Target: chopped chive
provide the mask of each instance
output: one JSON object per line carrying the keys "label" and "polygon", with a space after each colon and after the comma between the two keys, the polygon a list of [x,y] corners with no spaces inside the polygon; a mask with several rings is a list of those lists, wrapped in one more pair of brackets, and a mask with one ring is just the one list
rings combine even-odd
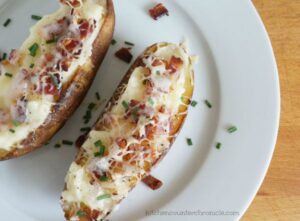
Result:
{"label": "chopped chive", "polygon": [[90,110],[93,110],[96,106],[96,104],[94,103],[90,103],[88,106],[89,111]]}
{"label": "chopped chive", "polygon": [[9,18],[8,18],[3,25],[5,27],[6,27],[11,23],[11,19]]}
{"label": "chopped chive", "polygon": [[89,123],[89,121],[90,121],[92,116],[92,112],[89,110],[87,110],[86,113],[83,118],[84,118],[85,122],[85,124]]}
{"label": "chopped chive", "polygon": [[12,133],[15,133],[15,130],[14,129],[10,129],[8,130]]}
{"label": "chopped chive", "polygon": [[96,97],[97,100],[101,100],[101,96],[100,96],[99,92],[97,92],[95,93]]}
{"label": "chopped chive", "polygon": [[101,140],[99,140],[94,143],[95,147],[99,147],[104,145],[103,144]]}
{"label": "chopped chive", "polygon": [[187,138],[186,140],[188,145],[191,146],[193,145],[192,139],[191,138]]}
{"label": "chopped chive", "polygon": [[79,217],[83,217],[87,215],[87,213],[83,211],[79,211],[75,214]]}
{"label": "chopped chive", "polygon": [[104,156],[105,151],[105,147],[103,146],[100,147],[100,153],[99,151],[100,155],[100,156]]}
{"label": "chopped chive", "polygon": [[238,130],[237,127],[233,126],[231,127],[230,127],[226,130],[230,133],[233,133],[237,131]]}
{"label": "chopped chive", "polygon": [[160,71],[157,70],[156,73],[158,75],[160,75]]}
{"label": "chopped chive", "polygon": [[106,199],[111,197],[111,195],[109,194],[104,194],[102,195],[101,195],[96,198],[98,201],[101,200]]}
{"label": "chopped chive", "polygon": [[204,101],[208,108],[212,108],[212,104],[207,100]]}
{"label": "chopped chive", "polygon": [[216,144],[216,148],[218,149],[221,149],[222,144],[219,142]]}
{"label": "chopped chive", "polygon": [[192,107],[196,107],[198,103],[197,101],[193,100],[191,103],[191,105]]}
{"label": "chopped chive", "polygon": [[108,177],[106,176],[101,176],[100,179],[100,181],[105,182],[109,181],[108,180]]}
{"label": "chopped chive", "polygon": [[128,41],[123,42],[127,45],[132,46],[136,45]]}
{"label": "chopped chive", "polygon": [[64,140],[63,139],[62,144],[67,145],[73,145],[74,142],[66,140]]}
{"label": "chopped chive", "polygon": [[101,156],[100,152],[97,152],[93,154],[95,155],[93,156],[97,157]]}
{"label": "chopped chive", "polygon": [[3,53],[2,58],[2,60],[5,60],[7,57],[7,53]]}
{"label": "chopped chive", "polygon": [[13,77],[13,74],[9,73],[5,73],[5,76],[11,78]]}
{"label": "chopped chive", "polygon": [[31,15],[31,18],[34,20],[41,20],[42,18],[42,16],[35,15]]}
{"label": "chopped chive", "polygon": [[54,38],[49,40],[48,41],[47,39],[46,44],[50,44],[55,43],[58,41],[58,38]]}
{"label": "chopped chive", "polygon": [[12,124],[16,127],[17,127],[21,124],[20,123],[14,120],[13,119]]}
{"label": "chopped chive", "polygon": [[58,143],[53,146],[57,149],[60,148],[61,148],[61,144]]}
{"label": "chopped chive", "polygon": [[36,56],[37,52],[38,48],[39,50],[39,45],[36,43],[35,43],[28,49],[29,51],[31,56],[34,57]]}
{"label": "chopped chive", "polygon": [[129,109],[129,105],[128,102],[124,101],[122,101],[122,103],[123,107],[127,110],[126,111]]}
{"label": "chopped chive", "polygon": [[89,127],[84,127],[86,128],[81,128],[80,131],[83,132],[87,132],[91,130],[91,128]]}
{"label": "chopped chive", "polygon": [[31,63],[29,67],[32,68],[36,65],[33,63],[32,64]]}
{"label": "chopped chive", "polygon": [[152,107],[154,105],[154,101],[153,100],[150,96],[148,99],[148,101]]}
{"label": "chopped chive", "polygon": [[117,42],[114,38],[113,40],[112,38],[111,45],[115,45]]}

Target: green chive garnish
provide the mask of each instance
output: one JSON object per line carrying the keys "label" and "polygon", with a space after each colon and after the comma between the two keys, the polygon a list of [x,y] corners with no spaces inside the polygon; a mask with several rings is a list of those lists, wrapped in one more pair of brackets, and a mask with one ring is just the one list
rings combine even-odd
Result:
{"label": "green chive garnish", "polygon": [[58,41],[58,38],[54,38],[49,40],[48,41],[47,39],[46,44],[50,44],[55,43]]}
{"label": "green chive garnish", "polygon": [[66,140],[64,140],[63,139],[62,144],[67,145],[73,145],[74,142]]}
{"label": "green chive garnish", "polygon": [[91,130],[91,128],[89,127],[84,127],[86,128],[81,128],[80,131],[83,132],[87,132]]}
{"label": "green chive garnish", "polygon": [[94,103],[90,103],[88,106],[89,111],[90,110],[93,110],[95,108],[96,104]]}
{"label": "green chive garnish", "polygon": [[212,104],[207,100],[205,100],[205,104],[206,104],[208,108],[212,108]]}
{"label": "green chive garnish", "polygon": [[157,70],[156,73],[158,75],[160,75],[160,71]]}
{"label": "green chive garnish", "polygon": [[42,18],[42,16],[35,15],[31,15],[31,18],[34,20],[41,20]]}
{"label": "green chive garnish", "polygon": [[153,100],[150,96],[148,99],[148,101],[152,107],[154,105],[154,101]]}
{"label": "green chive garnish", "polygon": [[21,124],[17,121],[13,120],[12,123],[15,127],[17,127]]}
{"label": "green chive garnish", "polygon": [[102,195],[101,195],[96,198],[98,201],[101,200],[106,199],[111,197],[111,195],[109,194],[104,194]]}
{"label": "green chive garnish", "polygon": [[186,140],[188,145],[191,146],[193,145],[192,139],[191,138],[187,138]]}
{"label": "green chive garnish", "polygon": [[101,176],[100,179],[100,181],[105,182],[109,181],[108,180],[108,177],[106,176]]}
{"label": "green chive garnish", "polygon": [[7,53],[3,53],[2,60],[5,60],[7,57]]}
{"label": "green chive garnish", "polygon": [[11,23],[11,19],[8,18],[3,25],[5,27],[6,27]]}
{"label": "green chive garnish", "polygon": [[222,144],[219,142],[216,144],[216,148],[218,149],[221,149]]}
{"label": "green chive garnish", "polygon": [[86,113],[83,118],[84,118],[85,122],[85,124],[89,123],[89,121],[90,121],[92,116],[92,112],[89,110],[87,110]]}
{"label": "green chive garnish", "polygon": [[101,156],[100,152],[96,152],[95,154],[94,152],[94,157],[98,157]]}
{"label": "green chive garnish", "polygon": [[29,67],[32,68],[36,65],[32,63],[32,65],[31,63]]}
{"label": "green chive garnish", "polygon": [[87,215],[87,213],[83,211],[79,211],[75,214],[79,217],[83,217]]}
{"label": "green chive garnish", "polygon": [[191,103],[191,105],[192,107],[196,107],[198,103],[197,101],[193,100]]}
{"label": "green chive garnish", "polygon": [[113,40],[112,38],[111,45],[115,45],[117,42],[114,38]]}
{"label": "green chive garnish", "polygon": [[130,46],[134,46],[134,44],[128,41],[125,41],[124,43]]}
{"label": "green chive garnish", "polygon": [[5,73],[5,76],[11,78],[13,77],[13,74],[9,73]]}
{"label": "green chive garnish", "polygon": [[99,140],[94,143],[95,147],[99,147],[103,145],[102,141],[100,140]]}
{"label": "green chive garnish", "polygon": [[61,144],[58,143],[53,146],[57,149],[60,148],[61,148]]}
{"label": "green chive garnish", "polygon": [[99,92],[97,92],[95,93],[96,97],[97,100],[101,100],[101,96],[100,96]]}
{"label": "green chive garnish", "polygon": [[230,127],[226,130],[230,133],[233,133],[237,131],[238,130],[237,127],[233,126],[231,127]]}
{"label": "green chive garnish", "polygon": [[14,129],[10,129],[8,130],[12,133],[15,133],[15,130]]}
{"label": "green chive garnish", "polygon": [[128,102],[124,101],[122,101],[122,103],[123,107],[127,110],[126,111],[129,109],[129,105]]}
{"label": "green chive garnish", "polygon": [[37,52],[38,48],[39,50],[39,45],[36,43],[35,43],[28,49],[29,51],[31,56],[34,57],[36,56]]}

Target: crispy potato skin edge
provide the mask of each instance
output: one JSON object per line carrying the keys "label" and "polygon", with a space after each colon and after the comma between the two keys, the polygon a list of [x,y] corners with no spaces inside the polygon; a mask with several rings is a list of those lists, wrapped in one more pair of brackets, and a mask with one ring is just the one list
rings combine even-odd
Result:
{"label": "crispy potato skin edge", "polygon": [[115,24],[115,14],[112,0],[107,0],[107,15],[96,39],[93,44],[93,49],[92,54],[87,64],[77,69],[73,79],[68,88],[63,93],[61,98],[48,116],[44,124],[28,135],[26,139],[22,141],[23,149],[14,149],[8,152],[0,150],[0,161],[7,160],[22,156],[35,150],[42,146],[49,140],[63,127],[67,120],[73,113],[81,103],[88,91],[105,56],[109,47],[113,36]]}
{"label": "crispy potato skin edge", "polygon": [[[104,110],[100,115],[94,126],[94,130],[101,130],[102,125],[100,120],[105,113],[111,110],[113,106],[119,99],[122,94],[124,86],[127,86],[129,80],[134,69],[139,66],[143,64],[142,58],[145,53],[150,53],[156,50],[158,45],[167,45],[168,43],[163,42],[161,43],[155,44],[149,47],[143,52],[141,56],[136,59],[123,78],[117,88],[110,100],[108,101]],[[170,135],[175,137],[170,138],[170,148],[163,154],[157,160],[152,167],[152,168],[158,165],[161,160],[166,156],[182,127],[186,118],[187,114],[183,114],[185,115],[180,115],[177,119],[175,124],[172,130],[170,131]],[[180,108],[179,113],[187,112],[187,113],[191,98],[192,98],[194,90],[194,72],[189,74],[189,78],[185,86],[186,90],[184,96],[190,99],[184,99],[186,106]],[[68,221],[72,215],[77,208],[71,206],[71,210],[65,210],[65,217]],[[90,211],[90,208],[87,207],[87,205],[81,205],[80,211]],[[90,219],[87,217],[80,217],[80,221],[94,221],[94,219]],[[84,151],[81,148],[77,156],[81,155],[80,151]],[[104,219],[110,214],[107,214],[102,218]],[[67,188],[66,184],[64,190],[66,190]],[[145,177],[151,173],[144,176]],[[88,134],[87,132],[86,138]]]}

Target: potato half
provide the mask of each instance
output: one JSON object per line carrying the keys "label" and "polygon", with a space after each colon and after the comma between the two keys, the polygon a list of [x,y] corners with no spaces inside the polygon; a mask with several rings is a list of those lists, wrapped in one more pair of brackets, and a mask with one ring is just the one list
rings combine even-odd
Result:
{"label": "potato half", "polygon": [[31,34],[19,50],[12,50],[8,59],[1,62],[0,69],[0,160],[6,160],[21,156],[34,150],[46,143],[63,125],[80,104],[86,94],[109,47],[114,32],[115,18],[114,9],[112,0],[60,0],[60,9],[53,14],[45,16],[31,29]]}
{"label": "potato half", "polygon": [[107,104],[105,110],[91,131],[86,135],[86,139],[81,148],[76,159],[71,165],[66,178],[65,189],[62,194],[61,201],[67,220],[92,221],[98,221],[110,214],[113,210],[143,178],[150,174],[151,169],[166,155],[184,122],[187,114],[194,87],[193,72],[194,57],[189,55],[185,45],[179,45],[168,43],[158,43],[148,48],[135,62],[124,77],[113,96]]}

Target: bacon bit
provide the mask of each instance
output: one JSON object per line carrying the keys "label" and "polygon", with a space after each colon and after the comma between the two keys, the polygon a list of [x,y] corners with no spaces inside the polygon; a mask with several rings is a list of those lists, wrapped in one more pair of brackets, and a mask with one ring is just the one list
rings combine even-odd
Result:
{"label": "bacon bit", "polygon": [[76,48],[77,47],[82,44],[81,43],[79,40],[77,40],[70,38],[66,38],[62,40],[61,43],[62,45],[67,51],[68,52],[71,54],[73,54]]}
{"label": "bacon bit", "polygon": [[140,102],[134,99],[132,99],[129,104],[132,108],[133,107],[137,106]]}
{"label": "bacon bit", "polygon": [[125,161],[130,161],[133,157],[134,155],[131,153],[129,153],[125,155],[124,154],[123,159]]}
{"label": "bacon bit", "polygon": [[75,145],[77,148],[81,148],[86,139],[86,135],[82,135],[78,137],[75,143]]}
{"label": "bacon bit", "polygon": [[144,167],[143,167],[146,172],[150,172],[152,166],[151,162],[147,161],[144,161]]}
{"label": "bacon bit", "polygon": [[61,70],[65,71],[66,72],[67,72],[71,64],[71,61],[69,59],[65,59],[61,61],[60,64]]}
{"label": "bacon bit", "polygon": [[156,131],[156,127],[154,125],[150,124],[146,125],[145,128],[146,138],[152,140],[154,139],[154,136]]}
{"label": "bacon bit", "polygon": [[162,184],[163,185],[162,181],[159,180],[151,175],[150,175],[146,177],[142,180],[147,186],[153,190],[157,190],[157,189],[161,188]]}
{"label": "bacon bit", "polygon": [[[39,93],[43,93],[51,95],[58,95],[60,90],[59,91],[60,85],[61,83],[59,74],[57,73],[52,76],[46,73],[44,73],[39,76],[39,85],[40,87],[35,86],[35,89],[38,90]],[[54,79],[57,82],[53,82]]]}
{"label": "bacon bit", "polygon": [[133,56],[130,51],[130,48],[122,48],[116,52],[115,55],[118,58],[127,63],[131,63]]}
{"label": "bacon bit", "polygon": [[159,112],[161,113],[165,113],[166,109],[166,107],[167,106],[163,105],[159,108]]}
{"label": "bacon bit", "polygon": [[150,14],[153,19],[156,20],[161,17],[165,15],[169,16],[169,12],[167,8],[161,3],[158,4],[151,9],[149,11]]}
{"label": "bacon bit", "polygon": [[92,209],[91,216],[92,220],[97,220],[98,216],[99,218],[100,212],[100,211],[94,209],[93,211]]}
{"label": "bacon bit", "polygon": [[93,32],[91,31],[90,30],[90,26],[89,21],[85,19],[81,19],[78,21],[80,34],[81,39],[87,38],[85,37],[87,36],[89,32]]}
{"label": "bacon bit", "polygon": [[8,59],[10,63],[10,64],[15,65],[17,65],[19,61],[20,57],[20,56],[17,50],[16,49],[12,49],[10,53]]}
{"label": "bacon bit", "polygon": [[63,4],[65,4],[74,8],[79,7],[83,4],[82,3],[81,0],[61,0],[59,1]]}
{"label": "bacon bit", "polygon": [[178,58],[174,56],[172,56],[170,61],[167,66],[167,70],[172,74],[176,73],[176,71],[182,67],[183,63],[182,59],[180,58]]}
{"label": "bacon bit", "polygon": [[117,145],[121,148],[123,149],[126,148],[127,144],[127,140],[123,138],[117,138],[116,141]]}
{"label": "bacon bit", "polygon": [[137,129],[133,134],[134,135],[132,135],[135,139],[140,140],[144,137],[143,136],[142,137]]}

